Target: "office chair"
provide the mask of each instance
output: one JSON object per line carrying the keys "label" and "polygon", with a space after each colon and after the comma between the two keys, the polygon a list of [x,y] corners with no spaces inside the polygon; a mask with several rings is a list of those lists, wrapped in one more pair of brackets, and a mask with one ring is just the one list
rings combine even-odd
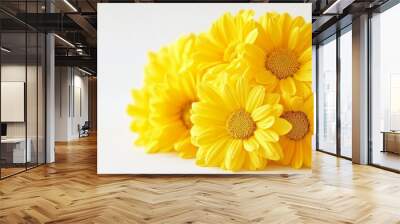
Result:
{"label": "office chair", "polygon": [[87,137],[89,134],[90,124],[89,126],[89,121],[84,121],[86,122],[82,125],[84,126],[79,127],[81,125],[78,125],[79,132],[79,138],[82,137]]}

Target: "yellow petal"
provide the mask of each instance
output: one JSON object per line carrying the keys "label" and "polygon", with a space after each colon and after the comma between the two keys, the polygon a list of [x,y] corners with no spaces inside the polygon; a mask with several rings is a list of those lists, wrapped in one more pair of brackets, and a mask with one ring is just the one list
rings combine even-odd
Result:
{"label": "yellow petal", "polygon": [[281,118],[277,118],[274,124],[273,125],[272,129],[278,133],[280,135],[284,135],[288,133],[292,129],[292,125],[287,121],[286,120]]}
{"label": "yellow petal", "polygon": [[257,29],[253,29],[247,36],[244,42],[249,44],[253,44],[257,38],[258,34],[258,33]]}
{"label": "yellow petal", "polygon": [[311,46],[308,48],[299,56],[298,61],[300,64],[304,64],[310,61],[312,61],[312,48]]}
{"label": "yellow petal", "polygon": [[257,140],[263,139],[263,141],[268,142],[275,142],[279,141],[279,135],[275,132],[271,130],[265,130],[259,129],[255,131],[254,134],[257,138]]}
{"label": "yellow petal", "polygon": [[206,154],[205,155],[205,164],[209,166],[219,166],[225,157],[226,151],[227,151],[227,147],[226,142],[227,144],[227,138],[223,138],[223,139],[216,140],[214,144],[208,149]]}
{"label": "yellow petal", "polygon": [[281,46],[282,37],[281,28],[275,18],[270,18],[268,21],[268,27],[267,31],[271,37],[273,43],[276,48]]}
{"label": "yellow petal", "polygon": [[227,150],[227,151],[224,162],[225,165],[228,170],[232,170],[234,167],[235,160],[239,159],[242,149],[241,142],[240,140],[232,140]]}
{"label": "yellow petal", "polygon": [[270,71],[266,70],[262,70],[254,72],[256,81],[257,83],[265,85],[267,89],[272,90],[277,86],[278,82],[278,80]]}
{"label": "yellow petal", "polygon": [[295,75],[294,73],[294,78],[297,80],[301,81],[310,82],[312,81],[312,72],[310,69],[309,71],[305,70],[299,70]]}
{"label": "yellow petal", "polygon": [[288,45],[288,47],[290,50],[294,50],[297,45],[297,44],[299,40],[299,28],[297,27],[295,27],[290,33]]}
{"label": "yellow petal", "polygon": [[257,122],[257,127],[263,129],[267,129],[274,125],[274,123],[275,123],[277,119],[281,119],[279,118],[277,118],[273,116],[269,116],[269,117],[263,119]]}
{"label": "yellow petal", "polygon": [[296,93],[296,88],[295,83],[292,77],[288,77],[288,78],[280,80],[280,89],[284,94],[293,95]]}
{"label": "yellow petal", "polygon": [[253,110],[253,113],[252,111],[251,115],[254,121],[258,121],[263,119],[264,118],[265,118],[270,114],[272,110],[272,106],[268,104],[264,105],[263,105]]}
{"label": "yellow petal", "polygon": [[295,142],[286,138],[287,137],[283,137],[280,143],[284,153],[284,156],[281,161],[283,165],[288,165],[290,164],[294,153],[296,149],[295,148]]}
{"label": "yellow petal", "polygon": [[283,112],[283,106],[280,104],[276,104],[272,106],[271,113],[272,115],[280,117]]}
{"label": "yellow petal", "polygon": [[256,86],[250,91],[248,99],[245,107],[246,111],[251,112],[256,108],[260,106],[263,103],[265,94],[265,88],[261,86]]}
{"label": "yellow petal", "polygon": [[303,143],[303,150],[304,162],[304,166],[309,167],[311,167],[312,159],[312,154],[311,135],[307,135],[304,140]]}
{"label": "yellow petal", "polygon": [[179,152],[179,156],[182,158],[189,159],[194,158],[196,154],[196,149],[191,143],[190,138],[189,136],[184,139],[184,140],[176,142],[174,146],[174,147],[177,152]]}
{"label": "yellow petal", "polygon": [[297,141],[296,143],[295,141],[295,150],[296,148],[291,164],[293,168],[298,169],[302,167],[303,163],[303,146],[301,141]]}
{"label": "yellow petal", "polygon": [[263,67],[266,59],[264,58],[266,57],[265,53],[262,49],[255,45],[251,44],[248,44],[244,45],[244,58],[250,61],[250,62],[258,67]]}
{"label": "yellow petal", "polygon": [[240,77],[236,82],[236,88],[235,95],[237,100],[240,105],[246,105],[246,103],[248,96],[249,91],[248,86],[248,82],[245,77]]}
{"label": "yellow petal", "polygon": [[260,154],[255,151],[251,151],[253,152],[249,152],[248,155],[250,162],[255,168],[256,169],[262,169],[264,168],[266,164],[266,160]]}
{"label": "yellow petal", "polygon": [[247,156],[247,153],[244,149],[243,151],[243,146],[240,147],[239,155],[238,155],[236,160],[234,160],[232,165],[234,165],[231,168],[232,171],[239,171],[243,167],[245,160]]}
{"label": "yellow petal", "polygon": [[279,150],[275,145],[265,141],[261,138],[256,135],[257,136],[255,136],[257,140],[261,146],[261,151],[264,158],[271,160],[280,160],[281,158],[281,157],[278,151]]}
{"label": "yellow petal", "polygon": [[259,146],[259,145],[253,135],[251,138],[250,136],[250,138],[243,141],[244,149],[249,152],[252,152],[258,150]]}
{"label": "yellow petal", "polygon": [[280,94],[274,93],[270,93],[266,95],[265,99],[265,103],[268,104],[278,104],[280,100]]}

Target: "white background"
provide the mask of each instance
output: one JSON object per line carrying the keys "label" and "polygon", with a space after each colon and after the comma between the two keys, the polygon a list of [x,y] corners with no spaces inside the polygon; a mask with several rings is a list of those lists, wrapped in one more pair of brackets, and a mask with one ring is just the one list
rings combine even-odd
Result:
{"label": "white background", "polygon": [[[302,16],[311,23],[311,4],[303,4],[231,3],[167,4],[154,4],[150,3],[136,4],[98,4],[98,118],[98,174],[193,174],[230,173],[216,168],[196,167],[194,159],[186,160],[180,158],[173,154],[146,154],[144,150],[133,145],[135,135],[128,129],[131,119],[126,112],[126,107],[132,101],[130,92],[132,88],[138,88],[142,86],[143,70],[147,60],[147,54],[149,50],[156,51],[163,45],[173,42],[180,36],[193,32],[197,33],[208,30],[212,22],[228,11],[235,14],[241,9],[252,9],[256,11],[256,19],[262,14],[270,11],[287,12],[293,16]],[[289,168],[269,167],[269,171],[247,172],[241,173],[289,173],[304,172],[304,170],[293,170]]]}

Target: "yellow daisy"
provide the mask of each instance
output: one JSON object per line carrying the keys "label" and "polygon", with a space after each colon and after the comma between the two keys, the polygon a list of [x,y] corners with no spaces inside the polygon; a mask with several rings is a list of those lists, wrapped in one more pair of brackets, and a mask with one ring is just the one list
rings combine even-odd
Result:
{"label": "yellow daisy", "polygon": [[303,100],[303,98],[297,96],[288,98],[284,97],[285,106],[285,110],[281,116],[283,118],[287,120],[293,127],[290,132],[280,138],[280,143],[283,149],[285,155],[281,162],[282,164],[286,165],[290,165],[294,168],[311,167],[312,157],[312,144],[313,126],[314,128],[313,119],[313,95],[310,95],[308,98]]}
{"label": "yellow daisy", "polygon": [[248,62],[252,69],[252,73],[256,82],[263,85],[270,91],[292,95],[296,95],[306,97],[311,94],[312,64],[311,23],[306,23],[302,17],[297,17],[293,18],[288,14],[267,13],[259,18],[259,25],[258,36],[255,44],[245,44],[243,56]]}
{"label": "yellow daisy", "polygon": [[139,146],[145,146],[148,142],[148,137],[151,131],[151,130],[148,118],[149,110],[149,104],[148,106],[149,101],[148,90],[145,88],[138,90],[132,90],[131,92],[133,103],[128,105],[127,110],[128,115],[132,117],[132,121],[130,127],[131,131],[138,133],[138,137],[135,141],[135,144]]}
{"label": "yellow daisy", "polygon": [[226,13],[213,23],[210,29],[206,32],[200,34],[196,45],[197,50],[194,58],[196,62],[200,64],[200,69],[209,69],[211,68],[221,70],[228,66],[232,62],[239,58],[239,48],[245,43],[251,44],[255,42],[258,32],[256,23],[253,19],[254,11],[250,10],[241,10],[235,16],[230,13]]}
{"label": "yellow daisy", "polygon": [[197,101],[197,83],[199,83],[199,76],[188,71],[182,74],[172,76],[164,83],[155,86],[151,94],[150,105],[150,121],[153,131],[150,137],[150,142],[148,146],[148,153],[177,151],[182,158],[193,158],[196,153],[196,149],[191,142],[190,130],[192,126],[190,119],[192,107],[192,103]]}
{"label": "yellow daisy", "polygon": [[201,166],[216,166],[224,169],[236,171],[241,169],[256,170],[264,169],[267,163],[267,159],[272,160],[280,160],[283,156],[282,150],[278,142],[279,137],[289,132],[291,128],[290,123],[280,117],[283,111],[283,106],[278,103],[280,99],[279,94],[266,94],[264,87],[260,86],[251,87],[242,77],[238,80],[226,83],[222,89],[210,83],[202,83],[199,88],[199,102],[193,104],[191,120],[193,124],[191,132],[193,139],[192,141],[198,148],[196,159],[197,164]]}
{"label": "yellow daisy", "polygon": [[150,86],[162,82],[166,81],[170,75],[176,75],[181,73],[187,70],[193,63],[192,57],[194,52],[194,48],[196,40],[196,36],[194,34],[190,34],[190,35],[179,38],[176,42],[167,46],[162,47],[158,52],[148,52],[148,59],[149,61],[144,70],[144,82],[145,86]]}
{"label": "yellow daisy", "polygon": [[195,71],[192,58],[196,39],[195,35],[191,34],[180,38],[172,44],[162,48],[158,53],[150,52],[148,56],[149,61],[145,68],[144,87],[140,90],[132,90],[134,100],[133,104],[128,105],[128,113],[132,118],[131,130],[139,134],[139,137],[135,143],[140,146],[144,146],[149,153],[161,152],[178,151],[180,156],[186,158],[194,157],[195,153],[195,149],[191,144],[188,134],[191,126],[189,117],[191,102],[195,101],[196,97],[196,85],[199,73]]}

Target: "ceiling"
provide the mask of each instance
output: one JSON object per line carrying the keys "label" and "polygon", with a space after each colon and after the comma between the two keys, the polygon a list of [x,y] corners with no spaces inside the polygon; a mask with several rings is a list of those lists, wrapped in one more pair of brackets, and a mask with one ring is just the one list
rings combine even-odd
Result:
{"label": "ceiling", "polygon": [[[7,34],[5,38],[10,38],[10,41],[14,40],[15,45],[22,44],[20,36],[16,33],[28,27],[32,30],[51,32],[55,32],[60,38],[55,38],[56,50],[56,65],[67,65],[84,67],[94,72],[96,71],[97,43],[97,3],[162,2],[178,2],[176,1],[122,0],[47,0],[47,8],[46,5],[46,0],[1,0],[0,5],[0,20],[3,32],[10,32],[15,34]],[[339,20],[344,21],[339,24],[346,27],[346,21],[351,24],[351,17],[365,11],[379,6],[389,0],[290,0],[278,0],[226,1],[204,0],[200,2],[248,2],[293,3],[312,3],[313,16],[312,20],[313,24],[313,39],[314,43],[319,41],[334,32]]]}

